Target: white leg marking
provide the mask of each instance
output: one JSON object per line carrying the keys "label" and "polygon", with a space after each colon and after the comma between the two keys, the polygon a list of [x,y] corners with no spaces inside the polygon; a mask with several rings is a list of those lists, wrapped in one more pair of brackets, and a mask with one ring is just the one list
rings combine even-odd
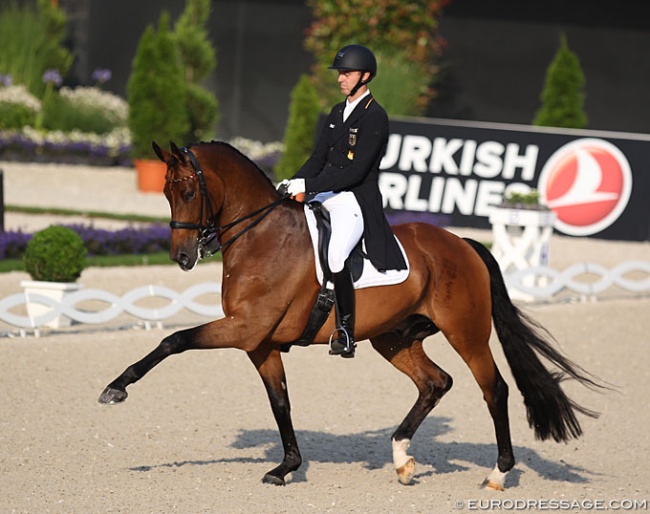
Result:
{"label": "white leg marking", "polygon": [[405,439],[398,441],[392,439],[393,460],[396,471],[397,472],[399,481],[403,484],[408,484],[410,483],[415,472],[415,462],[414,458],[408,455],[407,451],[410,445],[410,439]]}
{"label": "white leg marking", "polygon": [[496,465],[490,474],[486,479],[483,484],[485,489],[490,489],[498,491],[504,491],[505,489],[504,485],[507,472],[501,472],[498,468]]}

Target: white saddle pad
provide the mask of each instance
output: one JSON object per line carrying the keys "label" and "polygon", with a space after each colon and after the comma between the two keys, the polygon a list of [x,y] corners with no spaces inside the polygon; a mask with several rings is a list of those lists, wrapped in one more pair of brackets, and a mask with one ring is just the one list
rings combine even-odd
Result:
{"label": "white saddle pad", "polygon": [[[354,285],[355,289],[387,285],[394,285],[405,281],[409,274],[410,268],[407,256],[400,241],[396,238],[407,266],[406,270],[388,270],[381,272],[376,269],[369,260],[364,260],[363,272],[360,278]],[[323,285],[323,274],[320,262],[318,248],[318,230],[315,215],[306,203],[304,209],[310,233],[314,252],[316,273],[319,284]]]}

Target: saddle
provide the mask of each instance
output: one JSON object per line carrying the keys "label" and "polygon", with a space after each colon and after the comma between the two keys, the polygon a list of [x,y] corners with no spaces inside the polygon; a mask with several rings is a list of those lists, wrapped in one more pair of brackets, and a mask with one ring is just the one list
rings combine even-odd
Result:
{"label": "saddle", "polygon": [[[327,262],[328,249],[331,236],[331,224],[329,212],[323,207],[321,203],[312,201],[306,204],[304,208],[316,261],[316,274],[321,287],[313,307],[307,324],[301,336],[296,342],[282,345],[281,350],[286,352],[294,344],[301,346],[308,346],[312,343],[315,336],[327,319],[335,300],[333,288],[327,286],[332,282],[332,274]],[[406,270],[392,270],[378,271],[370,262],[364,250],[362,239],[352,252],[346,261],[346,266],[350,269],[355,289],[398,284],[406,280],[409,274],[409,264],[407,256],[399,240],[397,242],[401,249],[407,266]]]}
{"label": "saddle", "polygon": [[[335,302],[334,290],[327,287],[328,282],[332,282],[332,275],[327,258],[329,245],[331,237],[331,222],[329,213],[320,202],[309,202],[308,205],[314,214],[318,231],[318,241],[317,245],[320,264],[323,277],[322,284],[313,307],[307,324],[302,334],[298,340],[281,346],[282,352],[289,352],[291,345],[308,346],[312,343],[315,336],[325,322]],[[362,274],[364,265],[364,261],[367,257],[363,251],[361,240],[346,261],[346,265],[350,271],[354,282],[358,281]]]}
{"label": "saddle", "polygon": [[[330,215],[326,208],[324,208],[321,202],[312,201],[307,204],[314,214],[318,231],[318,253],[321,269],[324,277],[323,282],[331,282],[332,276],[327,257],[329,245],[331,237],[331,224]],[[363,273],[364,260],[368,258],[362,248],[362,243],[360,240],[346,261],[346,265],[350,271],[352,276],[353,282],[357,282]]]}

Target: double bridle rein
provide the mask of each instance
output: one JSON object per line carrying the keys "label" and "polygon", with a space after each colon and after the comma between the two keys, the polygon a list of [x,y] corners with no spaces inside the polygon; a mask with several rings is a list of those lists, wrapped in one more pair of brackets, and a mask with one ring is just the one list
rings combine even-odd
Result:
{"label": "double bridle rein", "polygon": [[[208,257],[222,251],[249,230],[253,228],[259,223],[289,195],[283,195],[280,199],[222,226],[216,225],[216,215],[213,210],[212,202],[208,192],[203,172],[196,156],[187,146],[178,149],[189,157],[194,173],[185,177],[176,179],[167,179],[167,183],[177,183],[196,178],[198,178],[201,198],[201,216],[200,223],[195,223],[171,220],[170,225],[171,229],[189,229],[198,231],[197,241],[202,251],[203,256]],[[223,243],[219,242],[218,235],[242,222],[259,215],[257,219]]]}

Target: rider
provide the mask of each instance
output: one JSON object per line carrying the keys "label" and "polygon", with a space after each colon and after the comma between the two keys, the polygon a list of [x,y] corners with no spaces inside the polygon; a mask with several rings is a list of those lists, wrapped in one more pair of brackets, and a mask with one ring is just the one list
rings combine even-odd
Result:
{"label": "rider", "polygon": [[333,276],[336,310],[336,335],[330,343],[330,354],[354,357],[355,296],[352,278],[346,261],[352,251],[363,237],[368,258],[374,267],[380,271],[406,269],[406,263],[384,214],[382,197],[378,185],[380,162],[385,152],[389,133],[388,115],[369,92],[368,83],[376,76],[377,66],[374,54],[364,46],[354,44],[343,47],[336,55],[330,69],[338,70],[338,83],[346,101],[335,105],[326,119],[314,150],[309,158],[292,179],[281,183],[292,196],[306,193],[322,204],[330,213],[332,233],[328,253],[328,263]]}

